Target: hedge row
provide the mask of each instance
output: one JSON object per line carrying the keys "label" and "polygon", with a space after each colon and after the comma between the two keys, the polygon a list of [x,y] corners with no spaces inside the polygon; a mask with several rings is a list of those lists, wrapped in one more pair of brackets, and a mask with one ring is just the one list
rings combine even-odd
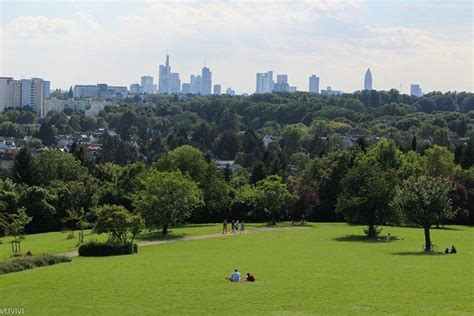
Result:
{"label": "hedge row", "polygon": [[104,256],[121,255],[132,254],[137,253],[139,247],[135,244],[129,243],[124,244],[108,242],[104,243],[96,242],[92,241],[81,245],[78,250],[79,256]]}
{"label": "hedge row", "polygon": [[38,267],[47,266],[65,262],[70,262],[71,258],[63,256],[58,256],[43,254],[44,255],[30,256],[32,257],[27,256],[4,262],[0,263],[0,275],[15,272],[21,271]]}

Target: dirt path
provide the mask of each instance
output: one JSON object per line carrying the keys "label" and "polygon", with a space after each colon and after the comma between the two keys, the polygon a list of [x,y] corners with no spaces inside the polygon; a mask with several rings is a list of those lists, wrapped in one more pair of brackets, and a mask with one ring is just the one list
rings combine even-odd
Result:
{"label": "dirt path", "polygon": [[[210,234],[194,235],[182,237],[170,239],[160,240],[145,240],[137,243],[139,247],[143,247],[176,242],[181,242],[186,241],[207,239],[214,238],[228,238],[237,236],[241,235],[238,233],[234,234],[230,233],[224,235],[221,233],[214,233]],[[295,226],[297,227],[267,228],[262,228],[247,230],[242,234],[249,234],[265,232],[281,230],[292,229],[303,229],[308,227],[301,227]],[[78,257],[78,250],[63,253],[59,253],[56,255],[69,257]]]}

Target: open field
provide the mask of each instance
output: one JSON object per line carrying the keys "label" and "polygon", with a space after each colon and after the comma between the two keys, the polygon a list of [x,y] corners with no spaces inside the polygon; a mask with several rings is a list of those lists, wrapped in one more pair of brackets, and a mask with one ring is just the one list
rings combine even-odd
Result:
{"label": "open field", "polygon": [[[75,239],[66,239],[71,231],[65,231],[61,232],[57,232],[37,234],[27,235],[21,242],[21,249],[23,254],[29,250],[34,254],[49,253],[51,254],[68,252],[77,249],[78,237],[78,231],[75,231]],[[216,233],[221,231],[222,224],[196,224],[179,227],[172,227],[166,239],[172,239],[198,235]],[[11,255],[11,243],[13,236],[0,239],[4,242],[0,246],[0,262],[9,259]],[[137,238],[137,242],[148,240],[158,240],[163,239],[160,233],[155,231],[149,232],[144,230]],[[107,238],[107,234],[103,234],[99,235],[91,233],[91,230],[84,230],[84,242],[92,240],[105,241]],[[246,225],[246,230],[264,227],[266,224],[256,224],[250,223]],[[288,226],[288,224],[281,224],[278,226]]]}
{"label": "open field", "polygon": [[[401,236],[402,240],[390,242],[380,241],[364,241],[358,237],[362,232],[362,227],[343,224],[315,224],[315,227],[275,230],[254,234],[172,243],[141,248],[138,255],[101,258],[76,258],[70,263],[0,276],[0,288],[5,289],[0,298],[0,307],[25,307],[25,314],[117,314],[264,314],[391,314],[474,314],[474,229],[458,226],[432,232],[433,240],[441,249],[455,244],[460,252],[455,255],[426,255],[421,252],[423,233],[421,229],[385,227],[383,233]],[[234,284],[224,279],[235,268],[256,274],[257,282]]]}

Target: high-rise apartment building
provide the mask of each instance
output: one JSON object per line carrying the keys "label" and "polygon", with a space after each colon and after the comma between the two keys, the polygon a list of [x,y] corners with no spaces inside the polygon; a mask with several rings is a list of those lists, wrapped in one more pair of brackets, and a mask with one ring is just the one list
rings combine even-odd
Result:
{"label": "high-rise apartment building", "polygon": [[38,78],[33,78],[31,79],[23,79],[20,81],[21,87],[21,107],[29,107],[35,111],[39,116],[43,115],[44,88],[43,84],[43,80]]}
{"label": "high-rise apartment building", "polygon": [[419,84],[411,84],[410,87],[410,94],[414,96],[421,97],[423,95],[421,87]]}
{"label": "high-rise apartment building", "polygon": [[365,74],[364,81],[364,90],[372,90],[372,75],[370,69],[368,68]]}
{"label": "high-rise apartment building", "polygon": [[19,80],[15,80],[10,77],[0,77],[0,112],[1,112],[8,108],[17,108],[21,107],[21,84]]}
{"label": "high-rise apartment building", "polygon": [[312,93],[319,93],[319,82],[320,78],[319,77],[315,75],[311,75],[309,78],[309,92]]}

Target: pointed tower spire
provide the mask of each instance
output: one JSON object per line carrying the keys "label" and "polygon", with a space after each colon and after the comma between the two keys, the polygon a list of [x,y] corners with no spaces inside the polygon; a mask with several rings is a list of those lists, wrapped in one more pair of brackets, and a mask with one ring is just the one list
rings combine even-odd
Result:
{"label": "pointed tower spire", "polygon": [[368,68],[365,74],[364,81],[364,90],[372,90],[372,75],[370,69],[371,68]]}

